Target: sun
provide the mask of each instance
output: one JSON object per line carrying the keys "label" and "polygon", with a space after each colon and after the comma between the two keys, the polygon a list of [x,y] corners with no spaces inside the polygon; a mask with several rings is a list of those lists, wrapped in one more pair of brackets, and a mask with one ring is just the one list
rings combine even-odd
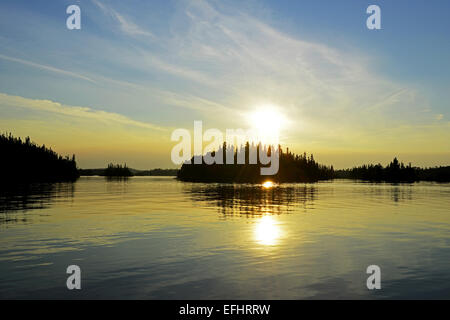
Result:
{"label": "sun", "polygon": [[263,105],[256,108],[254,112],[250,113],[248,117],[251,127],[255,134],[257,142],[262,142],[263,144],[278,145],[280,137],[280,132],[286,123],[286,121],[284,117],[276,106],[270,105]]}

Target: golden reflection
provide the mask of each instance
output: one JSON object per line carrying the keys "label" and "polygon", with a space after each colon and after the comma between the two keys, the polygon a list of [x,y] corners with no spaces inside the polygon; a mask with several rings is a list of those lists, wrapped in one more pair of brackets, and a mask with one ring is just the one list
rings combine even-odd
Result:
{"label": "golden reflection", "polygon": [[201,184],[192,186],[187,184],[183,190],[190,195],[193,201],[202,205],[217,207],[224,217],[238,215],[259,216],[267,214],[276,215],[287,213],[296,210],[300,207],[305,208],[317,200],[317,186],[313,185],[279,185],[272,181],[272,187],[266,188],[264,184],[252,185],[241,184],[227,185],[221,185]]}
{"label": "golden reflection", "polygon": [[282,234],[282,230],[276,221],[270,216],[263,216],[258,222],[255,227],[254,231],[255,241],[263,245],[272,246],[277,244]]}
{"label": "golden reflection", "polygon": [[262,184],[263,187],[268,189],[274,186],[274,183],[271,181],[267,181]]}

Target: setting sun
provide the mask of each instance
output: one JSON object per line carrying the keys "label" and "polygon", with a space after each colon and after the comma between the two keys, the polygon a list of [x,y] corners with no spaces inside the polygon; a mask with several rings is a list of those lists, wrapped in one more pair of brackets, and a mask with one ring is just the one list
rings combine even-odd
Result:
{"label": "setting sun", "polygon": [[257,135],[257,141],[266,144],[270,144],[277,145],[279,142],[281,128],[287,123],[283,115],[279,112],[277,107],[271,105],[259,106],[256,111],[255,111],[249,115],[249,121],[252,129],[255,130],[255,134]]}

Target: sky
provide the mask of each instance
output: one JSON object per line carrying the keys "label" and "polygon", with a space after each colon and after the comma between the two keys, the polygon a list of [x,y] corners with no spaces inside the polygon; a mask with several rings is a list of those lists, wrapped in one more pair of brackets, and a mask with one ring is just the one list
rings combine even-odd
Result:
{"label": "sky", "polygon": [[[272,106],[286,120],[280,130],[280,143],[297,153],[313,153],[318,162],[342,168],[369,163],[387,164],[394,156],[418,166],[450,165],[450,38],[449,1],[370,1],[356,0],[340,1],[196,0],[168,1],[64,0],[42,1],[2,0],[0,4],[0,129],[45,145],[62,154],[76,154],[78,165],[83,168],[105,167],[108,162],[125,163],[139,169],[178,167],[171,160],[171,150],[177,142],[171,141],[171,133],[178,128],[193,130],[194,120],[202,120],[204,128],[235,129],[249,127],[249,115],[266,106]],[[367,7],[376,3],[381,9],[381,30],[370,30],[366,27]],[[74,3],[81,8],[81,30],[68,30],[66,8]]]}

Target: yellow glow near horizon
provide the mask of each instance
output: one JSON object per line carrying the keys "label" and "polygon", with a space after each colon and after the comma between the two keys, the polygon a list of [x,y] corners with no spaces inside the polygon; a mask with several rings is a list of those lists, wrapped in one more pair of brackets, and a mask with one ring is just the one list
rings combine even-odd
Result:
{"label": "yellow glow near horizon", "polygon": [[[106,166],[108,162],[121,163],[126,162],[130,167],[138,169],[167,168],[175,167],[170,158],[171,150],[175,143],[170,141],[170,133],[176,127],[185,125],[174,121],[173,127],[160,127],[164,130],[152,129],[153,126],[135,119],[102,110],[95,106],[88,107],[67,105],[57,101],[34,99],[0,93],[0,109],[5,116],[0,117],[0,126],[3,132],[10,132],[17,137],[30,136],[32,141],[40,145],[44,144],[63,156],[75,154],[78,166],[82,168],[96,168]],[[412,162],[413,166],[427,167],[446,166],[450,161],[450,151],[448,142],[450,138],[450,121],[445,118],[428,123],[396,126],[384,124],[378,132],[374,126],[356,126],[333,128],[333,124],[323,119],[316,121],[312,118],[296,116],[275,105],[246,103],[254,104],[252,110],[238,115],[243,117],[247,129],[254,127],[258,128],[266,145],[273,132],[281,135],[281,145],[299,153],[306,151],[314,154],[319,162],[340,169],[348,168],[368,163],[380,163],[385,166],[396,156],[405,163]],[[221,125],[208,121],[208,126],[212,127]],[[288,125],[289,133],[285,135]]]}
{"label": "yellow glow near horizon", "polygon": [[271,144],[276,145],[279,143],[280,133],[281,129],[286,123],[284,116],[279,112],[277,107],[270,105],[264,105],[256,108],[256,111],[255,111],[249,115],[249,120],[251,127],[255,132],[257,136],[257,142],[261,142],[264,144]]}
{"label": "yellow glow near horizon", "polygon": [[257,224],[254,230],[255,238],[256,242],[260,243],[260,244],[269,246],[276,245],[278,241],[281,236],[281,229],[276,222],[271,216],[263,216]]}

